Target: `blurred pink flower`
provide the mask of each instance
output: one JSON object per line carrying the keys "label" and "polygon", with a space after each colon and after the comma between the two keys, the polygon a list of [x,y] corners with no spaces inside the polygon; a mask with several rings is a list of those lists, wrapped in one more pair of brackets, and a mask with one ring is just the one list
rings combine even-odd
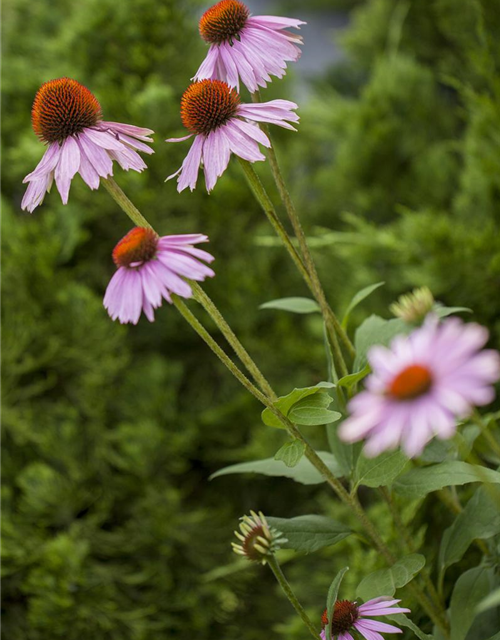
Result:
{"label": "blurred pink flower", "polygon": [[210,254],[192,245],[208,241],[207,236],[199,234],[177,235],[159,237],[153,230],[141,227],[135,227],[117,244],[113,252],[113,259],[118,268],[107,288],[104,299],[104,306],[113,320],[119,319],[122,324],[127,323],[137,324],[142,310],[150,321],[154,322],[154,309],[160,307],[163,299],[170,303],[172,293],[184,298],[190,298],[192,294],[191,287],[183,278],[199,281],[216,274],[202,262],[210,263],[215,259]]}
{"label": "blurred pink flower", "polygon": [[266,103],[248,104],[241,104],[238,93],[224,82],[217,80],[204,80],[190,85],[182,97],[181,106],[181,115],[184,126],[192,132],[185,137],[168,139],[167,142],[180,142],[195,136],[194,141],[180,169],[166,180],[178,176],[178,192],[188,187],[193,191],[196,186],[200,164],[203,164],[207,190],[210,192],[228,165],[231,152],[250,162],[266,160],[259,148],[259,143],[266,147],[270,146],[269,139],[255,122],[268,122],[295,131],[296,129],[288,122],[297,122],[299,117],[293,110],[299,108],[295,103],[285,100],[274,100]]}
{"label": "blurred pink flower", "polygon": [[[384,596],[370,600],[362,605],[346,600],[336,601],[334,608],[332,624],[332,636],[340,640],[354,640],[350,632],[356,630],[367,640],[385,640],[378,632],[393,633],[402,633],[401,629],[392,625],[374,620],[367,619],[375,616],[390,615],[410,612],[408,608],[393,607],[401,601]],[[328,613],[326,608],[322,616],[323,631],[321,633],[322,640],[326,640],[326,627],[328,623]]]}
{"label": "blurred pink flower", "polygon": [[32,109],[32,121],[33,129],[40,139],[48,144],[48,149],[35,169],[22,180],[29,183],[21,204],[22,209],[31,212],[42,203],[46,192],[50,190],[54,178],[63,203],[67,204],[71,182],[77,171],[91,189],[98,189],[100,177],[106,178],[113,175],[113,160],[117,161],[123,169],[141,172],[147,166],[136,150],[149,154],[154,151],[143,142],[153,142],[149,136],[154,131],[130,125],[103,121],[100,104],[91,92],[77,81],[67,78],[61,78],[44,83],[37,92]]}
{"label": "blurred pink flower", "polygon": [[299,46],[302,42],[302,37],[284,30],[288,27],[297,28],[306,23],[295,19],[270,16],[251,16],[247,6],[238,0],[223,0],[213,6],[204,13],[199,24],[199,30],[202,38],[211,45],[207,55],[193,80],[214,79],[220,80],[239,90],[240,77],[250,92],[256,92],[259,86],[264,87],[271,81],[271,75],[281,78],[285,75],[287,62],[298,60],[301,54]]}
{"label": "blurred pink flower", "polygon": [[459,318],[448,318],[440,324],[435,316],[429,316],[424,325],[407,336],[397,336],[389,349],[379,346],[373,347],[367,355],[373,372],[366,380],[366,389],[353,398],[349,405],[351,416],[339,427],[339,435],[344,441],[353,442],[366,438],[365,454],[375,456],[400,444],[407,455],[413,457],[419,455],[429,440],[435,435],[442,439],[450,438],[455,432],[457,418],[463,418],[471,413],[473,406],[490,404],[495,395],[492,384],[500,378],[500,356],[493,350],[481,350],[488,340],[488,330],[476,324],[464,324]]}

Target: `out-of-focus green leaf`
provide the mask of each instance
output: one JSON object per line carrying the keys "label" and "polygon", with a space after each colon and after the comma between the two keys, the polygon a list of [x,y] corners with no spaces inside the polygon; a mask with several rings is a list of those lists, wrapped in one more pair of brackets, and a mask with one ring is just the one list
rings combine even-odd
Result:
{"label": "out-of-focus green leaf", "polygon": [[458,579],[455,585],[452,595],[449,609],[451,633],[451,640],[465,640],[468,632],[472,625],[477,614],[477,608],[480,602],[487,596],[491,589],[491,578],[492,574],[491,570],[486,567],[476,567],[465,572]]}
{"label": "out-of-focus green leaf", "polygon": [[380,282],[368,286],[362,289],[356,293],[349,304],[342,321],[342,325],[344,328],[347,326],[350,315],[354,308],[362,302],[366,298],[370,295],[377,289],[384,285],[386,282]]}
{"label": "out-of-focus green leaf", "polygon": [[394,490],[401,495],[413,498],[423,497],[431,492],[441,489],[446,486],[457,486],[475,482],[500,483],[500,473],[479,465],[473,465],[459,461],[448,461],[432,466],[413,469],[399,478],[394,484]]}
{"label": "out-of-focus green leaf", "polygon": [[386,320],[376,315],[372,315],[363,322],[357,330],[355,336],[355,345],[356,355],[354,365],[354,371],[361,371],[367,364],[367,354],[370,348],[375,345],[388,346],[396,335],[409,333],[412,328],[403,321],[399,319],[394,319]]}
{"label": "out-of-focus green leaf", "polygon": [[459,562],[470,545],[475,539],[488,539],[500,532],[500,490],[493,486],[485,486],[479,488],[453,523],[444,533],[442,537],[439,555],[439,564],[442,571],[454,563]]}
{"label": "out-of-focus green leaf", "polygon": [[298,314],[307,314],[320,312],[320,307],[315,301],[309,298],[301,297],[288,297],[273,300],[260,305],[259,309],[263,310],[268,309],[282,310]]}

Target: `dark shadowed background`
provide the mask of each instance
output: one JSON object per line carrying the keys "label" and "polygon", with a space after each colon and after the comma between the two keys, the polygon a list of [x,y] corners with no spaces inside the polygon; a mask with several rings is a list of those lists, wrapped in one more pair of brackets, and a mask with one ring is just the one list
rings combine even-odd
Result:
{"label": "dark shadowed background", "polygon": [[[252,508],[282,517],[314,512],[343,516],[343,509],[320,488],[253,476],[231,476],[208,482],[209,475],[226,464],[274,455],[284,437],[260,423],[260,406],[237,385],[170,305],[164,304],[152,325],[143,318],[136,328],[110,322],[101,302],[113,270],[111,248],[132,226],[105,191],[91,192],[78,177],[72,183],[69,205],[63,207],[55,188],[32,216],[21,211],[22,181],[44,152],[30,126],[30,105],[41,82],[67,75],[90,87],[100,101],[106,119],[155,129],[155,155],[147,159],[149,170],[141,175],[115,170],[116,180],[161,234],[202,232],[210,235],[217,276],[205,287],[280,394],[326,379],[320,319],[257,309],[266,300],[308,293],[251,196],[235,161],[208,197],[201,181],[196,192],[177,195],[174,182],[163,182],[180,164],[188,147],[163,143],[164,138],[182,134],[178,102],[207,49],[197,33],[197,18],[209,4],[196,0],[44,0],[4,0],[3,5],[3,490],[3,637],[7,640],[152,640],[193,637],[203,640],[303,639],[305,632],[265,568],[237,564],[229,545],[238,517]],[[300,102],[300,132],[275,131],[275,140],[332,305],[341,312],[358,288],[385,280],[354,319],[371,310],[388,316],[387,305],[399,294],[424,283],[446,304],[473,307],[475,319],[489,326],[499,346],[500,222],[500,15],[498,0],[321,0],[248,3],[256,11],[306,19],[304,58],[264,92],[264,99],[288,96]],[[334,547],[306,557],[283,555],[284,569],[312,617],[319,621],[331,577],[348,563],[344,598],[366,570],[377,568],[379,559],[354,537]],[[433,536],[431,521],[447,517],[422,511],[422,535]],[[266,165],[256,167],[272,196],[277,196]],[[328,444],[318,428],[307,435],[322,449]],[[382,524],[387,514],[374,513]]]}

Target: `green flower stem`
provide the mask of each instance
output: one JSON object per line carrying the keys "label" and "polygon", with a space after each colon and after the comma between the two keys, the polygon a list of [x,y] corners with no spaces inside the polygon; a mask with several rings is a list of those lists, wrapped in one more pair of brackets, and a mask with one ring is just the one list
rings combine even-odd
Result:
{"label": "green flower stem", "polygon": [[260,388],[274,403],[278,398],[270,384],[261,372],[251,357],[236,336],[216,306],[199,284],[193,281],[189,281],[193,291],[194,299],[207,311],[237,355],[240,360],[244,365]]}
{"label": "green flower stem", "polygon": [[[350,357],[354,359],[355,353],[354,348],[346,332],[329,306],[314,263],[300,219],[283,177],[274,147],[268,125],[262,122],[260,126],[271,142],[271,146],[267,150],[267,154],[274,179],[284,206],[294,230],[299,246],[301,252],[313,286],[315,291],[315,296],[320,304],[321,308],[325,310],[328,316]],[[261,102],[260,91],[256,91],[252,96],[253,101],[257,103]]]}
{"label": "green flower stem", "polygon": [[[261,391],[245,376],[192,313],[178,296],[172,294],[172,301],[180,313],[241,384],[260,402],[272,412],[282,423],[292,438],[299,440],[304,444],[306,457],[319,472],[341,501],[348,505],[365,529],[375,546],[391,566],[396,560],[365,513],[356,495],[350,495],[341,483],[333,474],[295,425],[274,406],[276,395],[269,386],[272,395],[269,397]],[[238,355],[244,358],[244,364],[249,365],[251,360],[252,375],[256,374],[258,368],[225,321],[211,300],[205,295],[198,296],[199,301],[203,300],[205,308]],[[113,180],[111,185],[107,190],[130,218],[138,225],[152,228]],[[449,637],[447,630],[426,599],[425,594],[410,582],[409,586],[429,616],[443,631],[445,638]],[[262,384],[269,385],[260,371],[257,376]],[[194,293],[199,294],[202,288],[197,285]]]}
{"label": "green flower stem", "polygon": [[152,227],[128,198],[113,178],[100,178],[103,185],[112,197],[126,213],[136,226],[152,229]]}
{"label": "green flower stem", "polygon": [[332,318],[333,313],[331,313],[324,297],[319,294],[310,275],[308,270],[285,229],[278,217],[271,201],[251,163],[249,161],[239,158],[240,164],[242,167],[250,187],[257,200],[261,206],[276,232],[281,239],[312,293],[316,299],[321,309],[331,344],[335,366],[338,373],[342,376],[348,375],[348,370],[340,347]]}
{"label": "green flower stem", "polygon": [[268,559],[268,563],[282,590],[296,611],[315,639],[318,640],[320,634],[318,628],[317,630],[298,600],[282,571],[275,556],[272,556]]}

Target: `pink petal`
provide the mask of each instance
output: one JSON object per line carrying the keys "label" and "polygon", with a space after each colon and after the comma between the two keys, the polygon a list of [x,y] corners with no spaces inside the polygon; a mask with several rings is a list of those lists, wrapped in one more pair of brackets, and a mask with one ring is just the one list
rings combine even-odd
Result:
{"label": "pink petal", "polygon": [[34,171],[29,174],[24,178],[23,183],[28,182],[36,178],[40,178],[44,177],[55,169],[60,157],[60,148],[59,143],[54,142],[49,145],[40,161]]}
{"label": "pink petal", "polygon": [[63,204],[67,204],[68,200],[69,192],[71,181],[78,170],[80,165],[80,154],[79,147],[75,139],[70,135],[62,144],[60,158],[55,170],[55,179]]}

